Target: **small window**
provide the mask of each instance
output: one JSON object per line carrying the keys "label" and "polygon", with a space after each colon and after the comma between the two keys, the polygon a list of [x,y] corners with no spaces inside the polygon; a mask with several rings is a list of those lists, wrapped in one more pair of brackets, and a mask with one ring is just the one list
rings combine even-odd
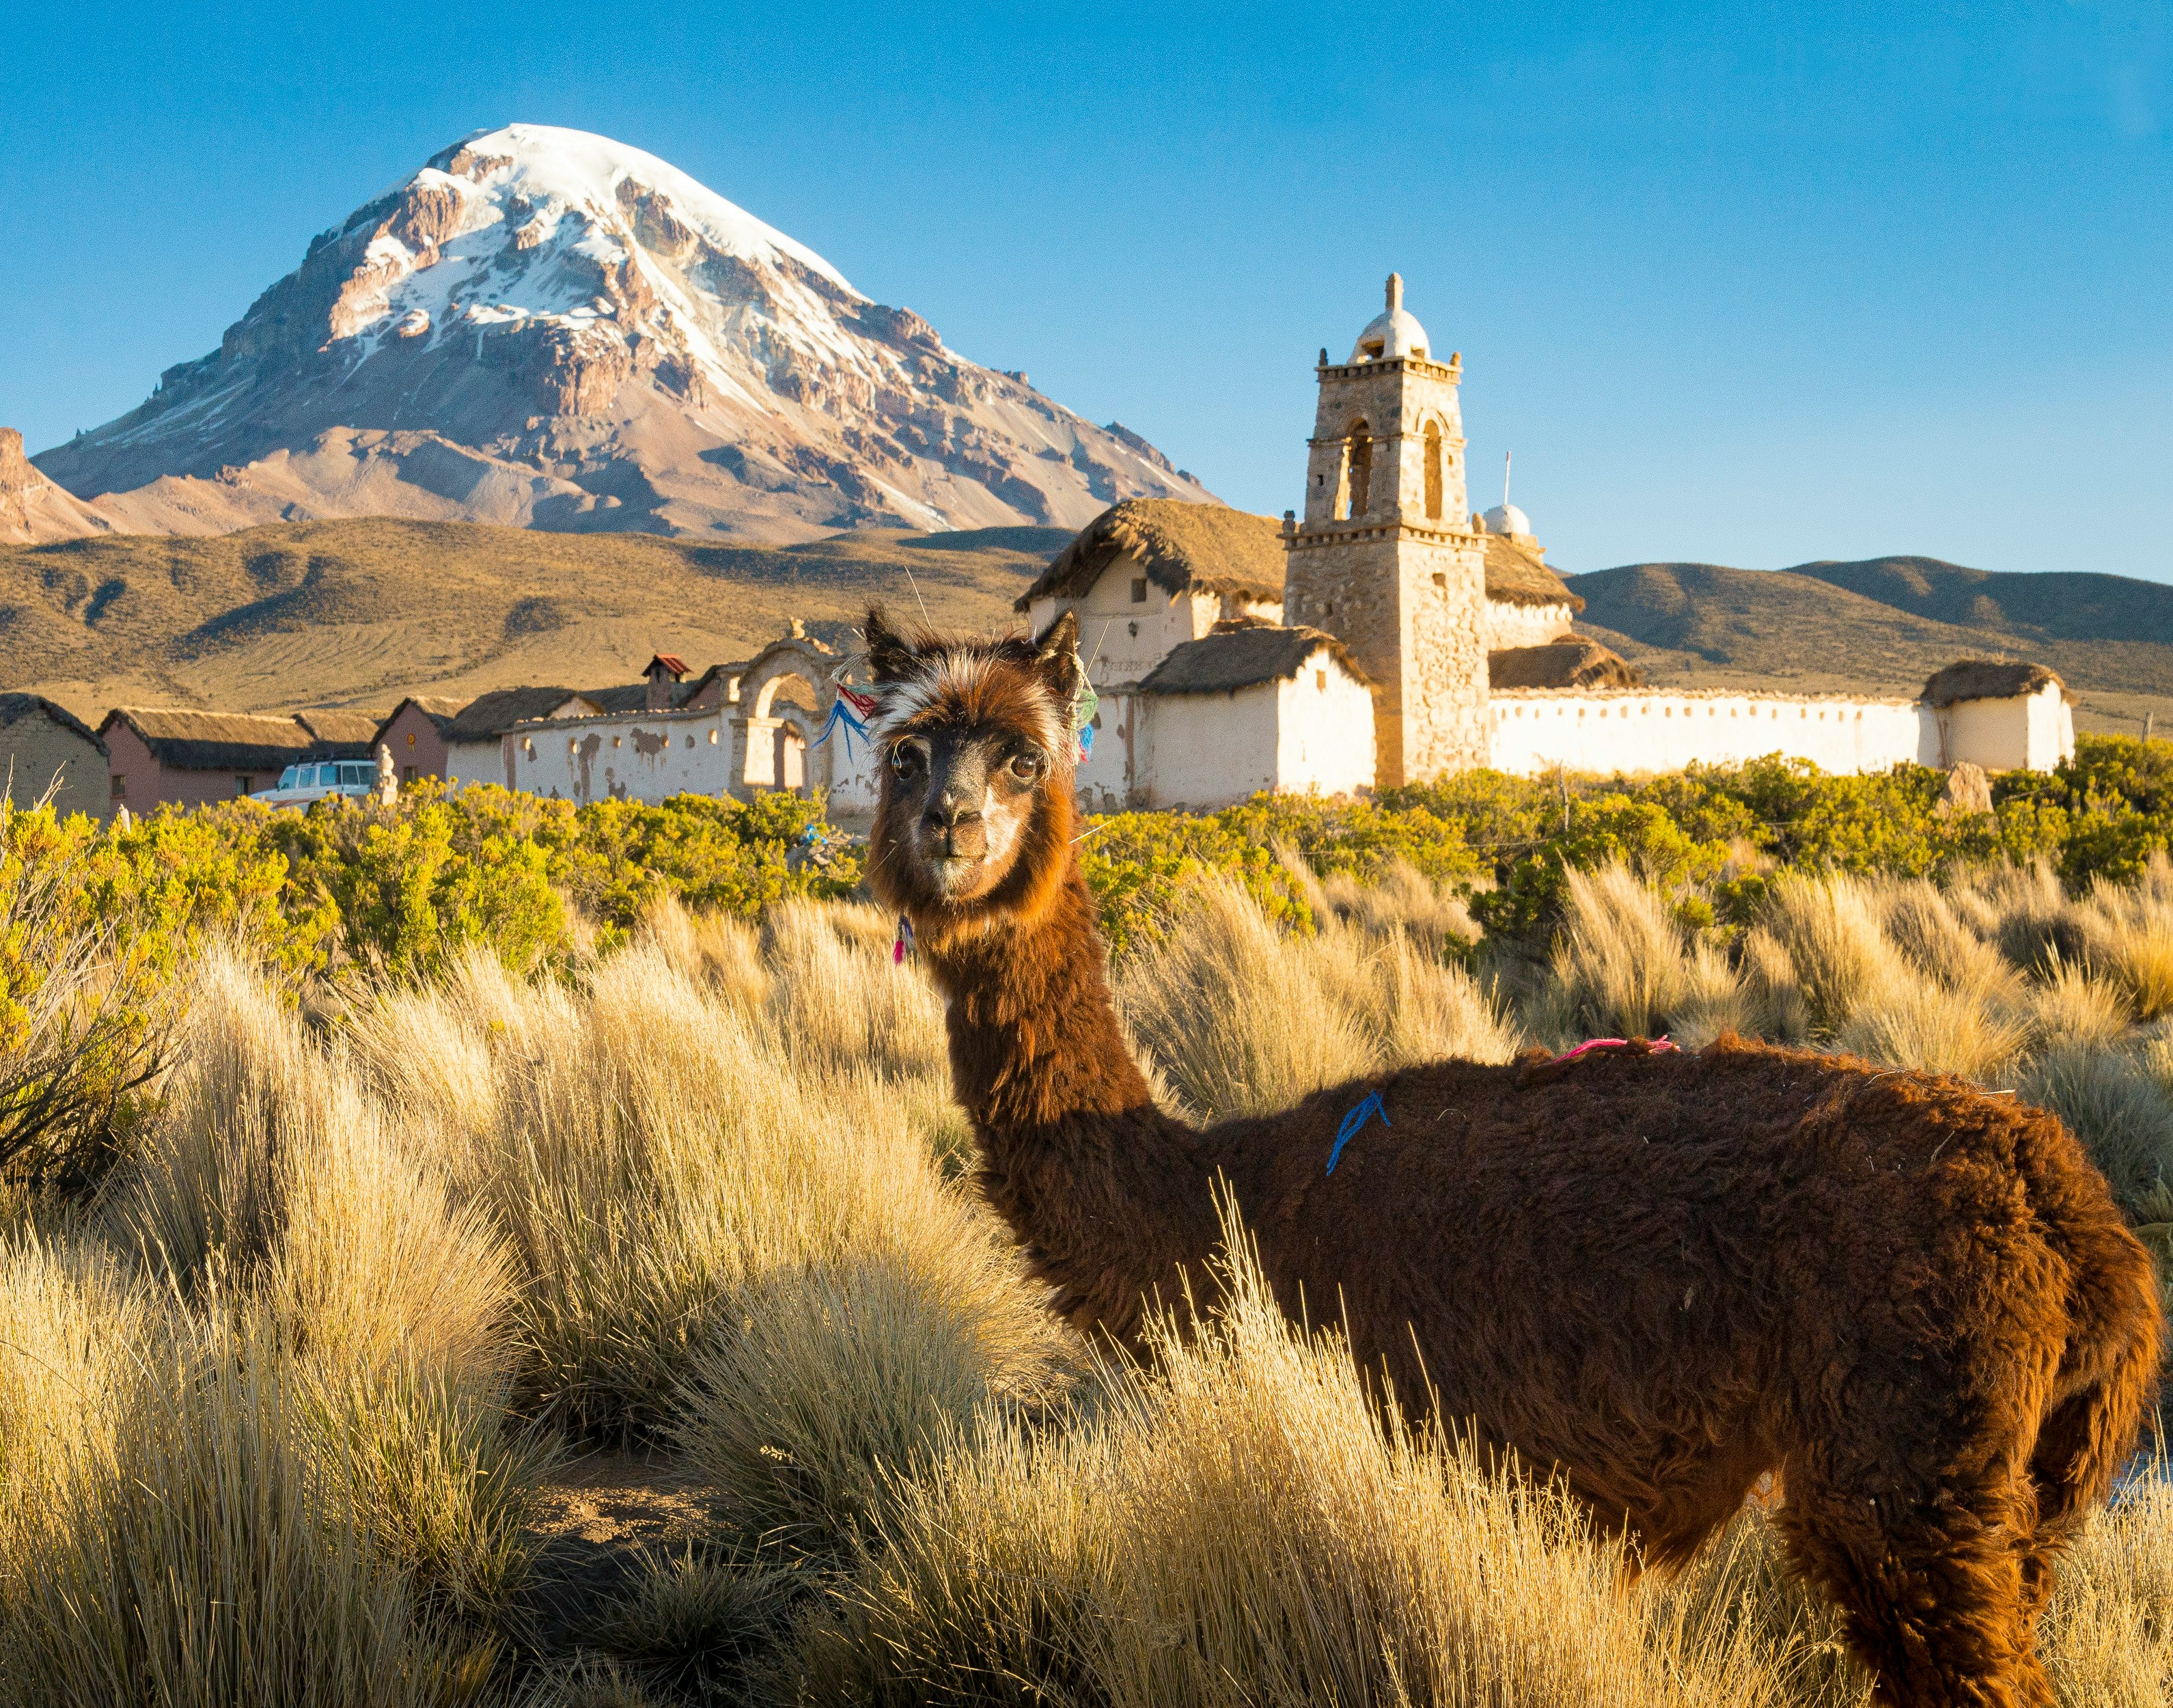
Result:
{"label": "small window", "polygon": [[251,793],[252,781],[251,777],[245,774],[237,774],[235,778],[235,795],[237,798],[248,796]]}
{"label": "small window", "polygon": [[1432,578],[1433,585],[1439,589],[1446,590],[1446,578],[1445,572],[1433,572]]}
{"label": "small window", "polygon": [[719,735],[717,730],[712,729],[708,732],[708,739],[710,745],[717,745],[719,741]]}
{"label": "small window", "polygon": [[111,798],[117,800],[124,799],[126,795],[126,778],[117,773],[112,776],[111,781]]}
{"label": "small window", "polygon": [[612,746],[616,749],[622,746],[623,737],[614,735],[612,742]]}
{"label": "small window", "polygon": [[690,749],[695,746],[695,737],[690,733],[685,739],[685,746]]}
{"label": "small window", "polygon": [[404,767],[402,770],[402,785],[413,785],[418,779],[418,767],[411,764]]}
{"label": "small window", "polygon": [[1146,603],[1148,582],[1144,577],[1133,579],[1130,585],[1130,593],[1131,603]]}
{"label": "small window", "polygon": [[1324,669],[1318,669],[1314,671],[1315,677],[1316,691],[1324,692],[1327,686],[1327,676]]}

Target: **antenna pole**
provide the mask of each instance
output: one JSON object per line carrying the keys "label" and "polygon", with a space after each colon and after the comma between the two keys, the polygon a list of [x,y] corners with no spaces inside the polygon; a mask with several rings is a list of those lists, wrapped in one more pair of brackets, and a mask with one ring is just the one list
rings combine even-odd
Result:
{"label": "antenna pole", "polygon": [[1505,509],[1509,503],[1509,498],[1512,452],[1505,450],[1504,486],[1502,504]]}

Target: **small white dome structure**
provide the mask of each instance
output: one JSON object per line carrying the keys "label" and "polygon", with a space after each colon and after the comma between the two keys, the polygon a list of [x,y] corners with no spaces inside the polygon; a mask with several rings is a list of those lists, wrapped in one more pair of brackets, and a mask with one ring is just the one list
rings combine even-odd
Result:
{"label": "small white dome structure", "polygon": [[1385,310],[1366,325],[1356,340],[1350,360],[1352,364],[1407,357],[1427,358],[1432,345],[1423,326],[1402,306],[1402,281],[1399,274],[1391,274],[1387,282]]}
{"label": "small white dome structure", "polygon": [[1495,534],[1530,536],[1533,531],[1528,516],[1518,507],[1505,504],[1491,508],[1484,513],[1481,519],[1487,531]]}

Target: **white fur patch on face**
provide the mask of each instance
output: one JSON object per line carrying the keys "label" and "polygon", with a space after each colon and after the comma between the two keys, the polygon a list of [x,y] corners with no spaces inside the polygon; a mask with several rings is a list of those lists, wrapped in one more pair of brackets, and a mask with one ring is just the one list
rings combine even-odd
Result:
{"label": "white fur patch on face", "polygon": [[[932,657],[923,657],[914,676],[877,687],[878,709],[870,722],[870,733],[878,744],[895,739],[914,719],[947,697],[967,697],[985,682],[995,663],[984,656],[959,649],[948,649]],[[1036,680],[1032,686],[1036,743],[1053,762],[1068,762],[1076,753],[1065,725],[1067,719],[1043,685]]]}

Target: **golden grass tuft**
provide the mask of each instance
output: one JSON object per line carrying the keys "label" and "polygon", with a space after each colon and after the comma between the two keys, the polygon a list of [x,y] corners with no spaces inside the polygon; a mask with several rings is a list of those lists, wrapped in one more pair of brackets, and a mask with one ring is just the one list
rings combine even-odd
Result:
{"label": "golden grass tuft", "polygon": [[[1373,1404],[1337,1338],[1294,1330],[1242,1253],[1229,1265],[1227,1301],[1205,1323],[1157,1325],[1151,1366],[1113,1366],[1072,1428],[1047,1436],[998,1421],[958,1441],[932,1475],[902,1488],[879,1540],[862,1543],[851,1587],[800,1640],[801,1699],[816,1703],[1086,1700],[1125,1705],[1351,1702],[1778,1703],[1792,1665],[1766,1625],[1685,1598],[1621,1591],[1623,1556],[1594,1537],[1559,1489],[1529,1483]],[[1852,1689],[1798,1700],[1853,1701]]]}

